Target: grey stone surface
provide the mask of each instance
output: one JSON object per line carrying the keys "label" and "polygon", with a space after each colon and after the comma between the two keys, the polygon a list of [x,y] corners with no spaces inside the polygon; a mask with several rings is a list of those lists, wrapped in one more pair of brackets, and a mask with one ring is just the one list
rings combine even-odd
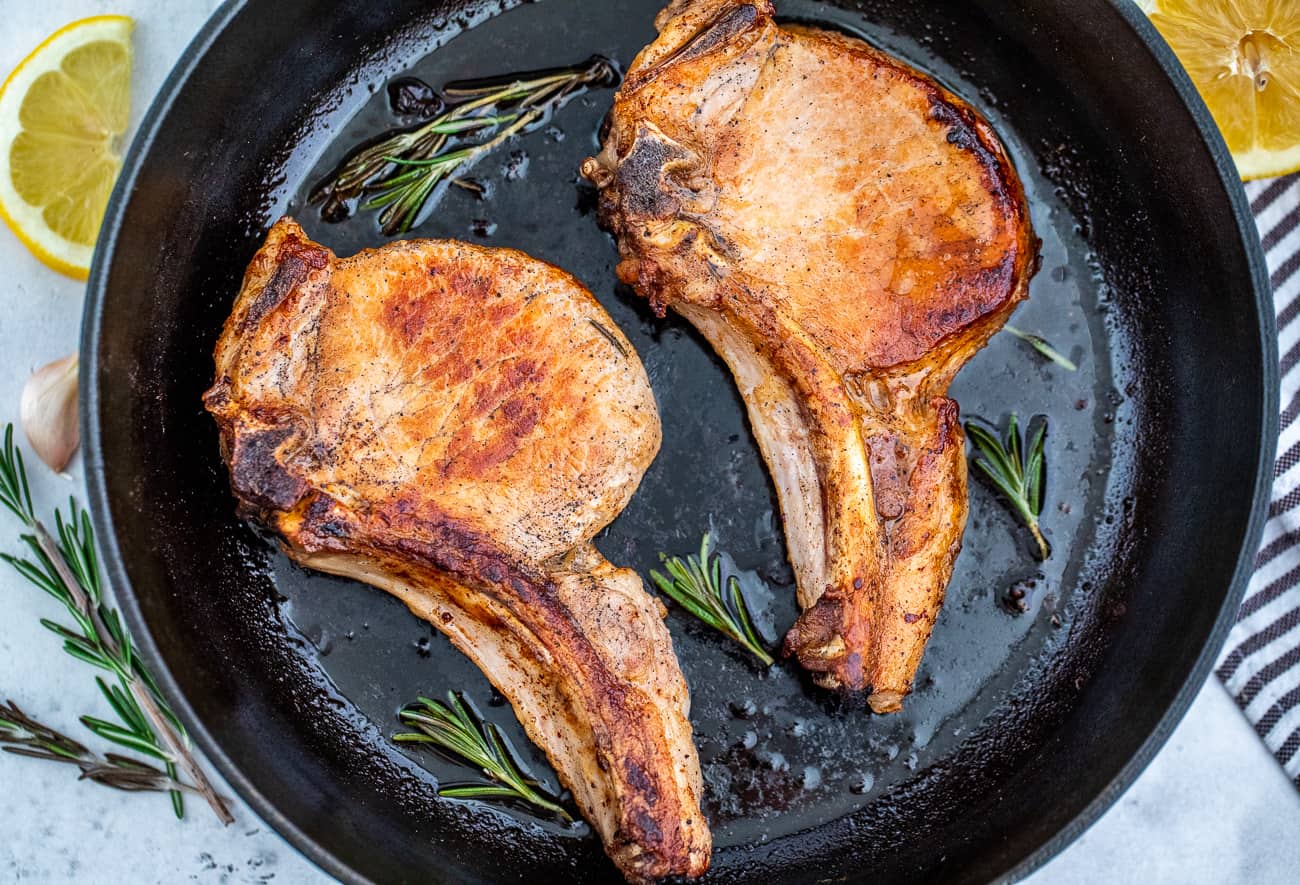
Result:
{"label": "grey stone surface", "polygon": [[[1300,798],[1220,687],[1211,680],[1169,743],[1142,777],[1089,832],[1030,879],[1036,885],[1092,885],[1097,882],[1171,883],[1220,882],[1285,883],[1300,879]],[[237,824],[224,829],[197,803],[186,821],[176,822],[162,797],[130,796],[78,782],[61,768],[0,753],[0,882],[176,883],[317,882],[327,878],[237,801]],[[45,269],[6,231],[0,229],[0,326],[4,364],[0,371],[0,423],[16,420],[20,387],[31,369],[76,349],[83,285]],[[40,3],[0,0],[0,73],[8,71],[53,29],[82,16],[118,11],[136,17],[134,112],[137,121],[178,55],[216,4],[210,0],[115,0],[46,0]],[[50,602],[6,570],[0,570],[0,692],[49,722],[77,733],[76,716],[88,712],[107,713],[86,669],[61,653],[37,619],[54,613]],[[34,469],[34,496],[49,504],[83,491],[79,466],[62,478]],[[0,531],[0,549],[14,551],[11,533]]]}

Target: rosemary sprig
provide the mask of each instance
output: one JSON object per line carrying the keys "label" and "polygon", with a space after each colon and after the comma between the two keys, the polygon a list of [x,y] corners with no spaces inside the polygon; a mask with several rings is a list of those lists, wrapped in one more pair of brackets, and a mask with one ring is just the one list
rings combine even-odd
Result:
{"label": "rosemary sprig", "polygon": [[[21,451],[13,445],[13,425],[7,425],[0,457],[0,505],[11,511],[30,532],[19,537],[29,552],[26,558],[0,554],[19,574],[63,605],[75,626],[70,627],[45,618],[40,623],[61,638],[69,655],[111,674],[108,680],[97,677],[97,684],[119,721],[115,723],[87,715],[80,719],[87,728],[104,739],[162,761],[168,778],[179,781],[178,770],[193,784],[193,790],[204,797],[222,823],[232,823],[234,818],[192,754],[186,732],[138,655],[117,611],[105,601],[90,515],[70,499],[68,520],[58,508],[54,512],[57,540],[36,517]],[[170,790],[173,808],[179,818],[184,814],[182,790]]]}
{"label": "rosemary sprig", "polygon": [[965,425],[968,436],[981,456],[974,462],[1004,496],[1029,529],[1038,545],[1041,559],[1046,560],[1050,554],[1050,548],[1041,531],[1039,521],[1042,505],[1042,492],[1045,480],[1045,458],[1044,454],[1046,422],[1041,421],[1031,433],[1026,447],[1023,443],[1017,419],[1014,413],[1009,420],[1005,441],[1000,441],[985,428],[969,422]]}
{"label": "rosemary sprig", "polygon": [[462,799],[488,799],[501,798],[519,800],[553,813],[567,822],[573,820],[568,811],[540,789],[537,780],[525,777],[494,724],[478,720],[471,714],[458,693],[448,692],[448,704],[422,697],[399,712],[399,717],[404,724],[415,727],[418,732],[393,735],[395,742],[430,744],[457,759],[474,765],[496,784],[466,784],[440,788],[438,796]]}
{"label": "rosemary sprig", "polygon": [[[379,219],[383,232],[389,235],[409,231],[436,186],[527,127],[538,122],[570,96],[586,86],[610,84],[617,78],[609,60],[596,56],[581,65],[551,70],[504,81],[499,78],[449,85],[443,91],[450,101],[460,101],[437,117],[414,128],[390,134],[355,153],[311,195],[313,201],[322,202],[326,218],[345,214],[347,201],[365,194],[372,195],[360,208],[380,211]],[[499,132],[487,141],[449,150],[452,139],[471,137],[499,127]]]}
{"label": "rosemary sprig", "polygon": [[361,207],[367,210],[382,210],[378,216],[385,234],[403,233],[409,231],[423,206],[437,185],[457,170],[471,163],[478,157],[494,149],[540,118],[542,111],[534,109],[513,118],[509,115],[493,118],[498,121],[511,120],[508,126],[489,141],[425,159],[405,159],[395,156],[385,156],[383,161],[408,170],[380,180],[370,188],[376,194]]}
{"label": "rosemary sprig", "polygon": [[659,589],[700,620],[737,642],[757,657],[767,667],[775,662],[754,629],[749,611],[740,590],[739,580],[731,574],[723,584],[720,559],[712,550],[712,536],[707,531],[703,536],[698,556],[690,555],[685,559],[659,554],[667,575],[651,569],[650,578]]}
{"label": "rosemary sprig", "polygon": [[1077,371],[1077,365],[1058,351],[1045,339],[1038,335],[1025,332],[1009,324],[1004,324],[1003,329],[1027,343],[1043,357],[1069,371]]}
{"label": "rosemary sprig", "polygon": [[139,760],[113,753],[100,755],[73,739],[33,719],[11,700],[0,706],[0,748],[15,755],[64,763],[76,766],[80,771],[80,778],[124,791],[197,792],[193,786],[178,781],[165,772]]}

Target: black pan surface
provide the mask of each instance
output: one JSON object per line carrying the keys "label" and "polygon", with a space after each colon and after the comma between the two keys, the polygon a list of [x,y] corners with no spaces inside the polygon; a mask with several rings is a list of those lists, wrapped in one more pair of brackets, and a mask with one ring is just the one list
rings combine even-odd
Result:
{"label": "black pan surface", "polygon": [[[1004,333],[970,363],[952,389],[966,417],[1047,419],[1049,480],[1043,521],[1056,552],[1045,564],[988,487],[971,477],[972,515],[945,608],[904,714],[879,718],[812,687],[790,663],[764,671],[676,609],[668,620],[689,685],[717,850],[710,882],[980,881],[1038,866],[1095,819],[1146,764],[1199,688],[1236,609],[1258,532],[1276,434],[1276,354],[1266,279],[1244,199],[1210,119],[1173,58],[1127,0],[784,2],[781,14],[854,32],[931,73],[992,118],[1025,180],[1045,260],[1015,325],[1044,335],[1080,366],[1067,373]],[[341,255],[385,241],[371,215],[328,224],[304,196],[359,138],[402,122],[388,110],[383,84],[408,70],[432,83],[577,62],[597,51],[625,65],[650,38],[658,0],[471,3],[398,0],[373,4],[248,0],[225,5],[187,51],[145,120],[110,206],[91,279],[83,346],[85,432],[93,509],[123,610],[201,746],[260,814],[331,874],[350,881],[616,881],[588,827],[539,822],[514,809],[437,799],[436,784],[467,772],[429,753],[401,751],[388,740],[404,702],[461,688],[553,788],[554,775],[482,675],[436,632],[378,590],[301,570],[236,518],[213,427],[198,398],[212,378],[211,350],[247,263],[272,221],[287,211]],[[647,573],[661,551],[689,553],[708,527],[719,535],[770,640],[794,620],[793,586],[772,491],[726,368],[684,321],[656,318],[614,279],[615,246],[595,224],[592,193],[575,170],[591,151],[611,92],[591,91],[473,171],[489,196],[451,188],[414,233],[516,247],[570,270],[595,293],[639,350],[660,403],[666,443],[630,506],[596,542],[609,558]],[[1008,603],[1012,588],[1025,590],[1026,612]]]}

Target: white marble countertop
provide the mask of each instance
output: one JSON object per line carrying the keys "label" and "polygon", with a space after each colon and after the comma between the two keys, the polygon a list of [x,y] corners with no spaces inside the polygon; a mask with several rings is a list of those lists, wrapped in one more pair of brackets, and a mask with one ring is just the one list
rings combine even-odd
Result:
{"label": "white marble countertop", "polygon": [[[1219,685],[1212,677],[1162,752],[1118,803],[1080,839],[1030,879],[1035,885],[1111,882],[1172,883],[1249,881],[1258,885],[1295,882],[1300,863],[1300,797]],[[196,802],[185,822],[175,820],[163,797],[127,795],[80,782],[62,767],[0,754],[0,881],[173,883],[316,882],[327,878],[237,800],[235,825],[224,829]],[[6,626],[0,633],[0,693],[52,724],[78,734],[77,715],[89,712],[108,714],[86,668],[65,655],[37,619],[55,614],[52,602],[4,568],[0,572],[0,606]],[[114,12],[136,17],[133,115],[137,121],[178,55],[217,3],[213,0],[46,0],[40,3],[4,2],[4,27],[0,29],[0,75],[8,71],[51,31],[79,17]],[[0,326],[5,336],[5,367],[0,373],[0,423],[16,421],[21,387],[31,369],[77,348],[83,286],[40,266],[9,232],[0,227],[0,265],[6,272],[0,291]],[[36,500],[54,503],[73,493],[85,499],[79,466],[67,478],[32,470]],[[0,550],[15,552],[12,531],[0,532]]]}

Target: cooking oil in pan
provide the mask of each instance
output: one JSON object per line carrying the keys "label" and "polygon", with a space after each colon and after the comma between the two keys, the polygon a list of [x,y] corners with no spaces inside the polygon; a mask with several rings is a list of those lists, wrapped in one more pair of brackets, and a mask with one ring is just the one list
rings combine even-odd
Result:
{"label": "cooking oil in pan", "polygon": [[[767,669],[670,603],[669,627],[692,694],[692,715],[706,783],[705,807],[719,846],[750,844],[801,831],[879,800],[953,754],[999,704],[1017,703],[1029,673],[1044,667],[1062,646],[1078,612],[1094,608],[1108,553],[1132,516],[1125,490],[1135,431],[1125,382],[1136,366],[1121,323],[1110,313],[1107,281],[1086,243],[1087,225],[1050,178],[1052,160],[1019,139],[1014,121],[1001,117],[997,100],[918,42],[869,24],[860,12],[827,13],[825,4],[785,3],[783,12],[855,32],[932,74],[988,115],[1006,143],[1024,181],[1042,251],[1042,267],[1013,323],[1048,340],[1078,366],[1073,373],[1048,362],[1010,334],[999,334],[958,376],[951,390],[964,415],[1003,427],[1008,415],[1047,422],[1047,485],[1042,520],[1054,554],[1039,563],[1028,535],[988,485],[972,470],[970,519],[944,608],[902,714],[871,716],[862,698],[844,699],[818,689],[788,660]],[[612,93],[595,88],[572,98],[548,120],[466,170],[476,187],[445,187],[410,235],[458,238],[516,248],[565,268],[590,288],[631,340],[646,367],[661,410],[665,444],[629,507],[595,542],[611,561],[648,575],[660,552],[687,555],[711,529],[752,605],[760,632],[775,647],[798,613],[775,497],[728,370],[690,326],[675,316],[659,319],[615,278],[616,248],[594,219],[594,193],[576,172],[582,159],[598,149],[598,132]],[[546,762],[482,675],[441,636],[377,590],[295,568],[279,556],[272,568],[305,654],[316,656],[329,695],[352,707],[370,734],[397,731],[395,711],[417,696],[461,689],[485,717],[500,725],[527,764],[552,791],[560,789]],[[502,59],[520,70],[577,62],[594,51],[625,65],[650,38],[658,2],[599,4],[555,0],[516,8],[460,34],[403,73],[431,84],[500,73]],[[284,206],[316,239],[344,255],[386,242],[372,214],[355,211],[343,222],[326,221],[307,199],[313,187],[361,141],[406,121],[394,115],[383,83],[376,83],[302,172]],[[415,777],[458,780],[465,771],[431,754],[413,753],[407,761]],[[529,38],[558,19],[564,21],[574,58],[556,58]],[[585,835],[587,828],[545,824],[561,833]]]}

